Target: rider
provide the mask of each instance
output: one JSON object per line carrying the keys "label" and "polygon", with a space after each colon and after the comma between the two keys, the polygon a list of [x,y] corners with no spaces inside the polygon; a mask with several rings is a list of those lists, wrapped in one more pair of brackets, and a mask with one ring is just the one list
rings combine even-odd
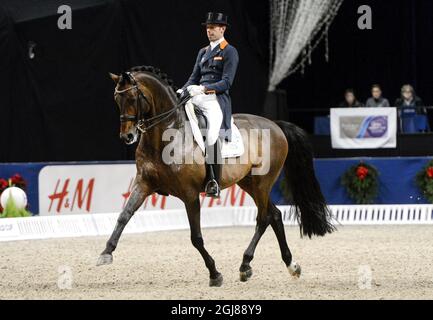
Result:
{"label": "rider", "polygon": [[207,36],[210,42],[210,44],[199,51],[193,71],[188,81],[178,93],[182,95],[186,91],[193,97],[192,102],[201,109],[208,121],[208,129],[206,137],[206,162],[208,169],[208,180],[205,190],[207,196],[219,198],[220,192],[221,161],[219,157],[214,156],[220,156],[220,139],[231,140],[231,120],[232,116],[229,90],[234,80],[239,60],[237,50],[226,41],[224,37],[224,33],[229,25],[226,14],[209,12],[207,15],[206,20],[202,25],[206,26]]}

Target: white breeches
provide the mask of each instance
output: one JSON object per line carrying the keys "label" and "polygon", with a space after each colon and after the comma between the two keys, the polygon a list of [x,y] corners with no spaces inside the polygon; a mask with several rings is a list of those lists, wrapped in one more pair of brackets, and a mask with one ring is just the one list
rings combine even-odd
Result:
{"label": "white breeches", "polygon": [[215,144],[219,136],[222,123],[223,119],[223,115],[219,104],[217,98],[215,94],[206,95],[202,94],[192,97],[192,103],[201,109],[208,121],[208,130],[206,136],[206,144],[210,146]]}

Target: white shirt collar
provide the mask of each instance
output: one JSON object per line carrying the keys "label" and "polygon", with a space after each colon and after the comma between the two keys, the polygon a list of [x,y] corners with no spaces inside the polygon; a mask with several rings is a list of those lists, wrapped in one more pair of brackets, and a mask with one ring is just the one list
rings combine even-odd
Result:
{"label": "white shirt collar", "polygon": [[223,36],[222,38],[216,41],[210,42],[211,50],[214,50],[216,46],[217,46],[223,42],[225,40]]}

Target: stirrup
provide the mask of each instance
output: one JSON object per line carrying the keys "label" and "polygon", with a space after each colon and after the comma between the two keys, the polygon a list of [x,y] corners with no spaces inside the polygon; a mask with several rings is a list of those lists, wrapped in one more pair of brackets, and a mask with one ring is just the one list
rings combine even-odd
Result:
{"label": "stirrup", "polygon": [[[209,180],[205,187],[206,196],[211,197],[215,199],[219,199],[220,197],[220,188],[218,182],[214,179],[210,179],[212,180]],[[215,189],[216,187],[216,190],[209,191],[210,188]]]}

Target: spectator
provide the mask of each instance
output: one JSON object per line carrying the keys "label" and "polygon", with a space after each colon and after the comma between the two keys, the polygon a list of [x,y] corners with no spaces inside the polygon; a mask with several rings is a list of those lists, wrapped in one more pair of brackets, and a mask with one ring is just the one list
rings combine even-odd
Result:
{"label": "spectator", "polygon": [[381,108],[390,107],[389,101],[386,98],[382,97],[382,91],[380,86],[376,84],[374,85],[373,85],[371,90],[372,96],[372,97],[367,100],[366,105],[367,108]]}
{"label": "spectator", "polygon": [[426,109],[424,108],[418,108],[421,107],[425,107],[425,106],[422,100],[416,94],[414,89],[411,85],[407,84],[408,85],[404,85],[401,89],[401,97],[396,100],[395,105],[397,107],[399,107],[403,109],[410,110],[408,109],[416,110],[417,113],[422,114],[426,114]]}
{"label": "spectator", "polygon": [[345,92],[345,99],[344,101],[340,103],[339,107],[348,108],[356,108],[363,107],[363,104],[358,101],[356,97],[355,93],[353,89],[347,89]]}

